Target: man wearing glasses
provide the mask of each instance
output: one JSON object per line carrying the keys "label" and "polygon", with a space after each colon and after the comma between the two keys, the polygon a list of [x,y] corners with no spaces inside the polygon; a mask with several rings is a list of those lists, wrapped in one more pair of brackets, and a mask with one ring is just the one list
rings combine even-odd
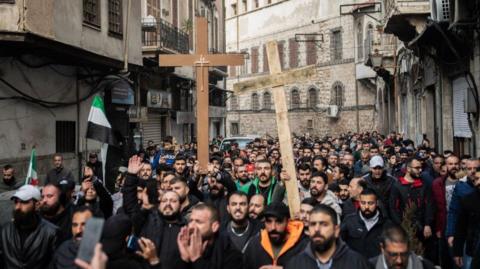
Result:
{"label": "man wearing glasses", "polygon": [[385,229],[382,236],[382,241],[380,244],[382,254],[370,260],[375,269],[399,269],[416,268],[431,269],[435,268],[433,264],[427,260],[417,255],[411,251],[408,235],[401,226],[393,225],[395,226],[390,226]]}
{"label": "man wearing glasses", "polygon": [[[422,242],[425,252],[425,256],[430,259],[435,258],[435,248],[432,241],[432,226],[434,222],[434,209],[431,194],[431,189],[422,180],[420,175],[422,171],[422,164],[420,160],[414,158],[406,161],[406,173],[404,177],[399,177],[392,187],[389,203],[389,208],[391,220],[398,225],[407,225],[416,229],[416,235],[412,235]],[[404,219],[405,213],[408,217]]]}

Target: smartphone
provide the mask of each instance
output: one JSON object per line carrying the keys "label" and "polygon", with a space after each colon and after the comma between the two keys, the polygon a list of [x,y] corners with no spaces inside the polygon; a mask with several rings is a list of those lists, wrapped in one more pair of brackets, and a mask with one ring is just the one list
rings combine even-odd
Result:
{"label": "smartphone", "polygon": [[90,264],[91,261],[94,254],[94,249],[96,245],[99,241],[102,233],[104,223],[104,219],[100,218],[92,217],[87,221],[81,242],[79,248],[77,255],[77,258],[82,260]]}
{"label": "smartphone", "polygon": [[140,250],[138,242],[139,238],[133,235],[130,235],[127,240],[127,249],[132,252],[136,252],[136,251]]}

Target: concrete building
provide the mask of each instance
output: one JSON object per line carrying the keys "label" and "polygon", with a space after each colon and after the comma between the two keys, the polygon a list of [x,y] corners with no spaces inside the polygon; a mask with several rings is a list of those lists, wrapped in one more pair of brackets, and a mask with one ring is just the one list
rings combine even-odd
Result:
{"label": "concrete building", "polygon": [[[479,33],[473,30],[479,28],[480,1],[446,1],[442,0],[428,1],[407,1],[385,0],[384,5],[384,33],[395,35],[396,39],[393,68],[385,68],[385,64],[378,64],[376,69],[388,74],[391,78],[391,105],[394,109],[395,130],[402,132],[419,144],[425,136],[438,151],[452,150],[459,155],[468,154],[476,156],[480,155],[479,138],[479,112],[478,83],[480,82]],[[385,110],[384,115],[389,114]]]}
{"label": "concrete building", "polygon": [[[74,1],[52,0],[32,1],[19,0],[15,1],[0,1],[0,116],[0,165],[13,164],[17,171],[17,178],[24,181],[32,147],[36,147],[38,159],[37,168],[42,181],[48,169],[52,168],[51,157],[56,152],[64,153],[66,168],[73,170],[75,176],[79,175],[79,167],[85,160],[85,152],[99,150],[99,144],[85,139],[87,120],[93,95],[100,94],[104,97],[107,113],[116,137],[124,141],[119,148],[122,152],[128,152],[125,143],[131,139],[127,113],[128,107],[134,102],[132,89],[126,79],[135,77],[135,73],[142,64],[140,26],[140,4],[133,0],[129,11],[127,1],[115,0],[104,1],[96,0]],[[124,67],[125,51],[128,56],[128,68],[132,72],[130,77],[119,73]],[[128,26],[126,22],[126,14],[130,14]],[[128,49],[124,51],[125,44]]]}
{"label": "concrete building", "polygon": [[[315,76],[284,87],[289,109],[289,121],[292,132],[299,134],[307,133],[318,136],[331,135],[352,131],[375,131],[380,123],[376,115],[375,104],[377,89],[374,71],[365,65],[365,52],[369,47],[364,45],[374,27],[371,17],[364,16],[340,15],[341,4],[351,4],[356,1],[308,0],[301,1],[287,0],[278,1],[230,0],[226,2],[227,52],[245,52],[247,60],[244,66],[230,68],[227,89],[232,89],[235,83],[267,75],[269,71],[265,45],[268,41],[275,40],[278,44],[282,70],[288,70],[308,66],[315,67]],[[271,89],[258,88],[247,92],[235,92],[229,97],[227,119],[227,135],[244,135],[251,134],[276,136],[275,112],[273,106]]]}
{"label": "concrete building", "polygon": [[[225,35],[223,7],[223,1],[191,0],[142,0],[142,36],[144,71],[140,79],[140,111],[130,121],[137,123],[137,130],[145,146],[149,140],[159,145],[164,137],[171,136],[175,138],[178,143],[187,143],[195,139],[195,80],[195,74],[193,68],[188,66],[167,68],[158,66],[158,55],[163,54],[188,54],[194,52],[196,30],[194,26],[194,16],[202,16],[208,18],[208,37],[210,53],[225,53]],[[225,87],[226,67],[221,67],[211,68],[209,72],[210,90],[210,123],[210,138],[224,134],[225,116],[226,112],[225,103],[226,96]]]}

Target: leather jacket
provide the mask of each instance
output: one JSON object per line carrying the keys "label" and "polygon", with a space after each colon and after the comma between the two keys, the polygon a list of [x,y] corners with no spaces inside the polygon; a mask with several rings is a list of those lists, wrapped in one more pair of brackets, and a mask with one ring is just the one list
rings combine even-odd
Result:
{"label": "leather jacket", "polygon": [[35,229],[25,238],[24,246],[22,246],[19,232],[13,222],[10,222],[4,225],[0,233],[0,251],[1,261],[0,268],[5,269],[39,269],[48,268],[49,264],[57,246],[57,238],[58,228],[50,222],[40,218],[39,223]]}

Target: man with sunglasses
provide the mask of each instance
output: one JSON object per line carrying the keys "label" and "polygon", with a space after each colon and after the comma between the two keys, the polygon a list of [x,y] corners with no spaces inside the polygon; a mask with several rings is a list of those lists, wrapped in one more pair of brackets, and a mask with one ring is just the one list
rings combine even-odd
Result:
{"label": "man with sunglasses", "polygon": [[[404,177],[399,177],[392,187],[389,203],[390,215],[393,222],[400,225],[404,222],[408,222],[417,229],[416,236],[422,243],[425,248],[425,256],[431,259],[435,259],[435,248],[432,241],[432,226],[434,222],[434,208],[431,193],[431,188],[421,180],[422,164],[418,159],[413,158],[406,162],[406,173]],[[405,214],[411,215],[408,219],[404,219]]]}
{"label": "man with sunglasses", "polygon": [[383,233],[380,245],[382,253],[378,256],[369,260],[375,267],[375,269],[405,269],[409,268],[416,269],[431,269],[435,268],[433,264],[427,260],[417,255],[410,249],[410,245],[407,232],[400,226],[394,225],[386,228]]}

